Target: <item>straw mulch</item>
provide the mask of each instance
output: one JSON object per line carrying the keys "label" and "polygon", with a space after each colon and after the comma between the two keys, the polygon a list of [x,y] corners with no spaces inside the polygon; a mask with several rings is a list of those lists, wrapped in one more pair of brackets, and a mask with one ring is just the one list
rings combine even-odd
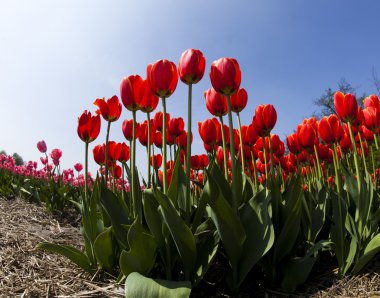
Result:
{"label": "straw mulch", "polygon": [[[88,275],[65,258],[58,255],[34,249],[37,244],[42,241],[73,245],[79,248],[84,244],[78,228],[80,219],[76,212],[54,215],[46,212],[44,206],[38,206],[17,198],[0,198],[0,297],[124,297],[124,291],[122,287],[115,284],[114,278],[103,273],[92,276]],[[242,287],[239,297],[363,297],[380,298],[380,254],[359,275],[338,279],[335,261],[330,255],[324,255],[315,267],[308,281],[294,294],[290,295],[266,285],[265,278],[253,270]],[[211,267],[203,282],[192,292],[192,297],[232,297],[228,292],[224,279],[226,265],[222,260]]]}
{"label": "straw mulch", "polygon": [[[39,242],[46,241],[63,244],[69,244],[81,248],[83,242],[77,226],[79,220],[74,212],[70,216],[54,215],[47,213],[44,207],[28,203],[23,200],[15,198],[10,199],[0,198],[0,297],[123,297],[123,289],[117,287],[111,277],[103,276],[101,283],[98,276],[94,277],[88,275],[65,258],[58,255],[34,249]],[[67,218],[71,218],[73,226],[66,222]]]}

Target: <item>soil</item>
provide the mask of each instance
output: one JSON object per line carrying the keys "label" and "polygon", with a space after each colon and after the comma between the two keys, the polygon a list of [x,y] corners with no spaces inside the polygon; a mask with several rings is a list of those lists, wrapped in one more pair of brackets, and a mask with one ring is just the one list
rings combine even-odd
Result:
{"label": "soil", "polygon": [[[91,276],[65,258],[55,254],[34,249],[39,242],[46,241],[63,244],[69,244],[81,249],[83,245],[83,241],[79,231],[80,218],[74,210],[68,210],[63,213],[48,214],[44,207],[28,203],[20,198],[0,198],[0,297],[124,297],[123,287],[116,284],[114,277],[101,273]],[[252,270],[242,287],[239,295],[234,296],[228,290],[224,280],[226,264],[223,258],[218,257],[212,268],[208,272],[203,280],[192,292],[191,297],[365,297],[380,298],[380,255],[376,256],[372,262],[357,276],[348,276],[342,279],[338,279],[335,261],[330,254],[324,253],[315,266],[308,281],[293,294],[289,294],[268,285],[264,276],[260,274],[260,270]]]}

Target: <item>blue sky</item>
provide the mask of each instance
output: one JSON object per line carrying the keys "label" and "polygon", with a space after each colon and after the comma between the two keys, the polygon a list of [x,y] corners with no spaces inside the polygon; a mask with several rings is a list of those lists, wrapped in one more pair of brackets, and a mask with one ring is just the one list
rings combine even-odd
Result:
{"label": "blue sky", "polygon": [[[277,107],[278,121],[274,131],[283,138],[316,109],[312,101],[320,96],[327,87],[336,87],[336,83],[343,77],[361,92],[376,92],[371,80],[371,72],[373,68],[380,74],[380,46],[378,13],[380,9],[380,2],[375,0],[353,1],[322,0],[318,1],[288,0],[246,1],[76,1],[24,1],[2,0],[0,12],[0,148],[10,153],[17,152],[27,160],[37,160],[41,156],[36,147],[37,140],[45,139],[49,150],[60,147],[63,151],[62,165],[66,168],[84,160],[84,146],[76,134],[77,117],[86,109],[95,111],[94,99],[119,95],[119,82],[124,75],[139,74],[145,78],[146,65],[164,57],[177,63],[181,53],[188,48],[200,48],[206,59],[206,73],[203,80],[193,88],[193,153],[203,153],[203,147],[197,132],[197,122],[210,117],[204,104],[203,91],[210,87],[209,70],[211,62],[221,57],[233,57],[237,59],[242,71],[242,85],[249,93],[248,105],[241,114],[243,124],[249,124],[257,104],[270,103]],[[186,117],[187,87],[179,82],[176,92],[167,101],[168,112],[175,117]],[[111,139],[122,142],[121,124],[123,119],[131,118],[130,112],[123,108],[121,119],[111,126]],[[140,172],[145,173],[145,153],[137,156]],[[105,140],[105,124],[103,121],[102,133],[91,147]],[[97,168],[91,159],[90,169],[94,172]],[[139,113],[138,120],[144,120],[145,115]]]}

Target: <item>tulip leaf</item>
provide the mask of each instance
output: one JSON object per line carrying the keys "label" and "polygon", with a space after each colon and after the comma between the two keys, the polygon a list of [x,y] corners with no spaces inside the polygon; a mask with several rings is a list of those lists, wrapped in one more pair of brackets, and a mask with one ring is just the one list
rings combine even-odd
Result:
{"label": "tulip leaf", "polygon": [[246,234],[243,226],[236,212],[234,211],[229,203],[222,195],[222,190],[216,182],[213,175],[206,169],[208,179],[203,190],[207,201],[212,209],[211,217],[217,229],[229,259],[231,263],[232,269],[236,271],[237,269],[239,259],[243,250],[243,246],[246,239]]}
{"label": "tulip leaf", "polygon": [[186,210],[185,201],[186,203],[186,176],[183,170],[180,161],[179,149],[176,155],[170,186],[169,184],[167,195],[171,200],[173,204],[177,209],[179,208],[182,210]]}
{"label": "tulip leaf", "polygon": [[74,247],[67,245],[63,245],[55,244],[47,242],[42,242],[37,245],[36,248],[39,249],[59,254],[64,256],[74,263],[78,266],[91,274],[95,272],[96,268],[93,267],[89,259],[83,252],[79,250]]}
{"label": "tulip leaf", "polygon": [[103,207],[109,216],[110,220],[111,220],[114,233],[117,240],[123,249],[128,248],[127,234],[124,229],[122,225],[127,225],[131,224],[131,221],[128,214],[129,214],[128,210],[125,204],[111,191],[103,184],[102,184],[101,188],[101,192],[100,201]]}
{"label": "tulip leaf", "polygon": [[134,273],[129,274],[125,282],[125,297],[132,298],[150,297],[161,298],[186,298],[190,296],[191,290],[191,283],[188,281],[174,281],[154,279],[149,278],[142,275],[137,272],[132,272]]}
{"label": "tulip leaf", "polygon": [[178,252],[181,258],[181,260],[184,266],[185,276],[190,278],[190,274],[193,272],[196,256],[196,246],[194,237],[189,227],[188,227],[175,208],[171,200],[159,190],[156,188],[154,193],[156,199],[160,205],[159,210],[173,239]]}
{"label": "tulip leaf", "polygon": [[110,227],[98,235],[94,243],[94,248],[97,259],[101,267],[107,269],[111,273],[115,267],[116,259],[115,261],[116,252],[116,248],[114,244],[114,241],[112,233],[112,227]]}
{"label": "tulip leaf", "polygon": [[354,267],[352,271],[353,274],[357,274],[360,270],[362,270],[365,265],[380,251],[380,233],[378,233],[367,245],[362,256],[359,258]]}
{"label": "tulip leaf", "polygon": [[238,287],[243,282],[246,276],[252,268],[269,250],[272,246],[274,241],[274,231],[268,210],[268,206],[271,199],[270,194],[267,195],[265,190],[260,190],[249,202],[249,204],[244,205],[240,210],[239,214],[247,236],[239,263]]}
{"label": "tulip leaf", "polygon": [[227,180],[226,180],[224,175],[214,161],[213,163],[210,163],[208,176],[209,178],[212,174],[212,177],[217,185],[221,192],[221,194],[224,198],[229,204],[231,206],[233,206],[233,194],[230,185]]}
{"label": "tulip leaf", "polygon": [[154,239],[144,228],[137,217],[129,229],[128,233],[129,251],[123,250],[120,256],[119,264],[122,272],[126,276],[133,272],[138,272],[142,274],[149,274],[155,263],[157,245]]}

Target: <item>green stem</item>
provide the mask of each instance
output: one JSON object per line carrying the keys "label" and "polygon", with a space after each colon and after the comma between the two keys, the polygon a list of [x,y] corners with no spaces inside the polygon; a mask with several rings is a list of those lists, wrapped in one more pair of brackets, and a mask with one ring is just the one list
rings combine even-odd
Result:
{"label": "green stem", "polygon": [[256,193],[258,190],[258,179],[257,175],[256,160],[255,161],[254,155],[252,149],[250,150],[252,162],[254,170],[254,182]]}
{"label": "green stem", "polygon": [[133,210],[133,214],[134,218],[138,215],[137,204],[136,183],[135,163],[136,155],[136,111],[132,111],[133,121],[133,128],[132,147],[132,151],[131,149],[132,154],[131,167],[132,183],[131,187]]}
{"label": "green stem", "polygon": [[366,175],[367,177],[368,175],[368,170],[367,168],[365,155],[363,143],[360,132],[358,132],[359,139],[361,150],[361,155],[363,162],[364,167]]}
{"label": "green stem", "polygon": [[148,136],[147,151],[147,167],[148,173],[147,171],[148,177],[148,188],[150,187],[151,183],[151,168],[150,164],[151,150],[151,129],[150,118],[150,114],[148,111],[147,116]]}
{"label": "green stem", "polygon": [[190,168],[191,162],[190,164],[191,154],[191,134],[192,126],[191,128],[192,116],[192,84],[189,84],[188,93],[188,111],[187,132],[187,144],[186,171],[186,200],[185,204],[186,212],[186,218],[188,222],[190,220],[191,204],[190,183]]}
{"label": "green stem", "polygon": [[84,180],[85,178],[84,185],[85,191],[83,203],[87,205],[88,201],[88,148],[89,144],[87,141],[85,144],[85,167]]}
{"label": "green stem", "polygon": [[373,173],[375,176],[375,168],[376,170],[375,166],[374,155],[373,150],[373,146],[371,143],[370,150],[372,163]]}
{"label": "green stem", "polygon": [[[273,179],[275,178],[274,165],[275,167],[274,162],[274,157],[272,144],[271,140],[271,136],[269,134],[268,138],[270,153],[270,157],[271,165],[270,170],[272,178]],[[265,147],[265,142],[264,144],[264,149]]]}
{"label": "green stem", "polygon": [[318,179],[321,179],[323,175],[321,170],[319,158],[317,149],[315,143],[314,146],[314,150],[316,158],[317,166]]}
{"label": "green stem", "polygon": [[162,141],[163,161],[163,191],[165,195],[167,192],[167,157],[166,138],[166,98],[162,96],[163,115]]}
{"label": "green stem", "polygon": [[108,121],[107,128],[106,139],[105,156],[105,175],[106,187],[109,187],[107,186],[108,182],[108,144],[110,129],[111,123],[112,122]]}
{"label": "green stem", "polygon": [[122,162],[122,184],[121,182],[122,190],[122,199],[124,203],[125,201],[125,188],[124,190],[125,184],[124,186],[125,177],[124,173],[125,167],[125,162]]}
{"label": "green stem", "polygon": [[226,180],[228,181],[228,173],[227,156],[227,152],[225,136],[224,129],[223,117],[221,116],[219,116],[219,117],[221,124],[222,143],[223,148],[223,152],[224,168],[224,172]]}
{"label": "green stem", "polygon": [[245,163],[244,158],[244,152],[242,136],[241,124],[239,112],[237,112],[236,114],[237,116],[237,118],[239,133],[240,147],[241,161],[243,174],[245,172],[245,168],[244,167]]}
{"label": "green stem", "polygon": [[353,153],[354,153],[354,160],[356,171],[358,187],[359,193],[361,189],[361,183],[359,173],[360,175],[358,161],[357,155],[358,155],[356,148],[356,145],[354,137],[352,130],[352,127],[350,122],[346,123],[348,124],[349,132],[351,140]]}
{"label": "green stem", "polygon": [[[263,150],[264,156],[265,170],[265,174],[266,178],[265,176],[266,179],[265,180],[267,185],[267,180],[269,177],[268,178],[267,162],[267,157],[265,145],[265,137],[262,137],[263,143]],[[268,192],[268,187],[267,190]]]}
{"label": "green stem", "polygon": [[237,203],[236,182],[236,177],[235,156],[234,139],[233,128],[233,124],[231,108],[230,99],[230,95],[227,95],[226,97],[228,112],[229,127],[230,141],[230,150],[232,170],[232,183],[233,203],[233,208],[236,212],[237,210]]}

